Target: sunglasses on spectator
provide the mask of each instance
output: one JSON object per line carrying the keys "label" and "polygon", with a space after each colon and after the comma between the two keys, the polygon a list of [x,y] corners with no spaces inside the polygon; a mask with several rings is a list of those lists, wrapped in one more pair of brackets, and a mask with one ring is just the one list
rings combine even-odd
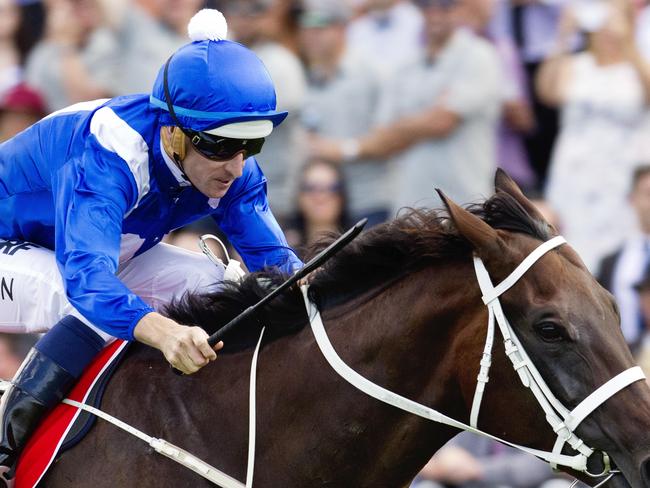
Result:
{"label": "sunglasses on spectator", "polygon": [[420,7],[423,8],[436,7],[444,9],[450,8],[459,3],[459,0],[416,0],[416,4]]}
{"label": "sunglasses on spectator", "polygon": [[264,138],[246,139],[240,139],[228,138],[203,132],[189,130],[181,127],[181,129],[189,138],[192,145],[197,152],[208,159],[216,161],[223,161],[232,159],[242,151],[244,154],[244,159],[260,153],[265,140]]}
{"label": "sunglasses on spectator", "polygon": [[335,194],[340,193],[342,187],[340,183],[335,183],[327,185],[323,184],[319,184],[303,183],[300,187],[300,191],[304,193],[328,193]]}

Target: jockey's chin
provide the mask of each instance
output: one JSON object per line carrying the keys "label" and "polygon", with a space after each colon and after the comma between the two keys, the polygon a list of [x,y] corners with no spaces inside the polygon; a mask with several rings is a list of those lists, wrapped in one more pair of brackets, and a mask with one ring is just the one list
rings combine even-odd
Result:
{"label": "jockey's chin", "polygon": [[221,161],[215,161],[204,157],[194,150],[189,150],[183,162],[183,168],[185,173],[192,184],[202,193],[210,198],[220,198],[224,196],[234,181],[242,175],[245,162],[243,153],[239,153],[229,160]]}

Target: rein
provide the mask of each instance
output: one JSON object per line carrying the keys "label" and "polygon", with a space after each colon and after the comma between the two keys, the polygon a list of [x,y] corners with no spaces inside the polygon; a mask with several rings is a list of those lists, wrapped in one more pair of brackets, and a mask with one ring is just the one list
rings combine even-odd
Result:
{"label": "rein", "polygon": [[[480,258],[474,257],[475,272],[488,310],[488,329],[473,401],[469,425],[451,418],[433,409],[390,391],[370,381],[349,367],[336,353],[326,333],[319,310],[308,298],[309,285],[302,285],[301,290],[311,327],[318,346],[329,364],[340,376],[361,391],[382,402],[432,421],[484,436],[545,460],[554,468],[559,465],[584,473],[593,478],[608,476],[597,484],[596,488],[602,486],[620,471],[612,469],[608,455],[602,451],[604,470],[596,474],[588,472],[587,460],[594,452],[575,434],[575,430],[586,417],[615,394],[626,387],[646,377],[638,366],[624,371],[608,381],[593,392],[576,407],[570,411],[554,396],[529,357],[503,313],[499,297],[519,280],[533,264],[549,251],[565,243],[565,238],[558,236],[542,244],[526,257],[510,275],[495,287],[492,283],[488,273]],[[503,337],[506,353],[524,386],[530,388],[546,415],[546,419],[558,436],[552,452],[539,450],[513,443],[480,430],[477,425],[483,393],[488,382],[495,327],[495,320]],[[256,413],[255,400],[257,359],[262,339],[260,335],[252,360],[250,384],[249,435],[249,446],[246,483],[244,484],[222,472],[188,452],[162,439],[156,439],[109,415],[88,405],[67,399],[62,402],[96,415],[146,442],[157,452],[175,461],[213,483],[224,488],[251,488],[253,483]],[[564,444],[568,444],[579,453],[573,456],[562,454]]]}
{"label": "rein", "polygon": [[[639,366],[627,369],[602,385],[581,402],[576,408],[570,411],[556,398],[532,362],[503,313],[499,297],[519,280],[533,264],[549,251],[565,243],[565,238],[558,236],[542,244],[527,256],[509,276],[495,287],[492,283],[488,273],[480,258],[474,257],[475,272],[483,295],[483,300],[488,308],[488,331],[470,417],[470,425],[455,420],[433,409],[408,399],[371,382],[346,365],[335,351],[327,335],[318,308],[308,299],[308,284],[301,287],[312,330],[321,351],[332,368],[344,379],[363,392],[385,403],[427,419],[487,437],[541,458],[555,468],[559,465],[584,473],[591,477],[609,476],[598,485],[599,487],[620,471],[612,469],[608,455],[602,452],[604,469],[601,473],[590,473],[586,462],[595,451],[574,433],[579,424],[597,408],[619,391],[636,382],[646,378]],[[531,390],[545,413],[547,421],[556,434],[557,439],[551,453],[515,444],[487,433],[476,428],[483,393],[489,380],[495,319],[503,337],[506,354],[510,359],[523,385]],[[571,456],[562,454],[563,446],[568,443],[578,454]]]}
{"label": "rein", "polygon": [[[609,457],[603,452],[604,470],[600,473],[590,473],[587,468],[587,460],[594,452],[574,433],[579,424],[597,408],[615,394],[636,381],[645,379],[645,375],[640,367],[632,367],[619,374],[601,386],[570,411],[555,397],[526,352],[504,314],[498,297],[513,286],[535,262],[547,252],[565,243],[565,238],[558,236],[539,246],[505,279],[495,288],[481,259],[474,256],[474,267],[483,296],[483,301],[488,308],[488,331],[470,418],[470,425],[476,428],[483,392],[489,380],[488,374],[491,363],[491,353],[495,319],[503,337],[506,354],[510,360],[523,385],[531,390],[545,413],[547,421],[558,437],[552,451],[555,455],[561,453],[565,442],[580,453],[576,458],[576,462],[568,467],[595,477],[603,476],[611,472]],[[559,464],[549,461],[554,469]]]}
{"label": "rein", "polygon": [[[252,488],[253,482],[256,433],[256,376],[258,356],[265,328],[261,332],[252,358],[249,388],[249,435],[246,480],[245,484],[235,479],[187,451],[163,439],[150,436],[127,423],[99,409],[84,403],[66,398],[61,402],[87,412],[108,422],[129,434],[138,438],[148,444],[154,451],[191,470],[212,483],[223,488]],[[4,392],[11,386],[11,382],[0,380],[0,391]]]}

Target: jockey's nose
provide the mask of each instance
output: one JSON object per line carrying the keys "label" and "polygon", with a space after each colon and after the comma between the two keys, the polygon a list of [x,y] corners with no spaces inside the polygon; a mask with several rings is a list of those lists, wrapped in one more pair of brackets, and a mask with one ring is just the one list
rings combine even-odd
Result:
{"label": "jockey's nose", "polygon": [[242,176],[245,162],[244,155],[244,151],[238,153],[235,157],[230,160],[226,162],[225,168],[227,172],[231,175],[233,179]]}

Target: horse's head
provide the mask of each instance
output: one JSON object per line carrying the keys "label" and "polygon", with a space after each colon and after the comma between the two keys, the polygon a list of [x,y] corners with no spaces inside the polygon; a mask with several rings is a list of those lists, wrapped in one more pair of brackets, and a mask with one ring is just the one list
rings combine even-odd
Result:
{"label": "horse's head", "polygon": [[[622,372],[634,366],[634,361],[621,333],[619,316],[613,297],[598,284],[569,245],[564,244],[546,253],[510,288],[500,298],[504,312],[521,343],[555,396],[569,411],[602,385]],[[650,390],[644,381],[636,381],[609,398],[579,424],[576,433],[591,448],[609,453],[632,487],[650,486]],[[471,243],[475,254],[483,261],[495,286],[505,278],[539,245],[557,234],[505,173],[499,171],[496,178],[497,195],[528,214],[534,224],[539,226],[535,232],[518,232],[496,213],[490,213],[489,201],[480,216],[460,207],[442,195],[450,216],[459,234]],[[545,420],[544,412],[530,392],[523,387],[499,343],[502,339],[497,331],[495,341],[495,363],[489,375],[495,379],[487,387],[479,422],[481,428],[498,435],[504,435],[518,442],[549,450],[557,437]],[[614,476],[609,486],[628,486],[621,476]],[[473,369],[471,379],[468,375],[466,388],[473,390],[477,378]],[[590,484],[598,481],[585,476],[579,476]],[[599,464],[595,454],[589,462]],[[520,417],[516,422],[509,415]]]}

